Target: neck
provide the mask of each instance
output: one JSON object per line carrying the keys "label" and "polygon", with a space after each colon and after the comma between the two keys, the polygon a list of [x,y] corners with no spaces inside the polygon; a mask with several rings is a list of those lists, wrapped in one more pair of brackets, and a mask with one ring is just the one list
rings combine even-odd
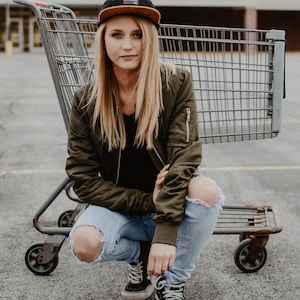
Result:
{"label": "neck", "polygon": [[114,72],[117,83],[119,87],[119,90],[127,90],[131,88],[136,87],[137,82],[138,78],[138,71],[136,70],[127,70],[116,68],[114,68]]}
{"label": "neck", "polygon": [[137,72],[127,71],[122,70],[122,73],[120,70],[117,72],[115,72],[116,80],[118,85],[119,95],[119,103],[123,114],[127,115],[131,115],[133,114],[135,110],[136,96],[136,92],[138,76]]}

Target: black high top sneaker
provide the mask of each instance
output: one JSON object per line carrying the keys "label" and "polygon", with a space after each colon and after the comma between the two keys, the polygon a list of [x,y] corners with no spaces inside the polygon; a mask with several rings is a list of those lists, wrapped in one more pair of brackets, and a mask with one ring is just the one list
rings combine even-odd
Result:
{"label": "black high top sneaker", "polygon": [[140,244],[141,248],[140,252],[139,261],[133,264],[129,264],[129,277],[128,275],[129,281],[125,288],[121,293],[123,300],[142,300],[149,299],[153,293],[154,289],[150,280],[148,279],[147,272],[148,257],[150,249],[151,243],[149,242],[141,241]]}
{"label": "black high top sneaker", "polygon": [[184,294],[184,290],[185,282],[180,282],[176,283],[168,284],[164,278],[162,274],[156,279],[155,284],[155,291],[154,296],[155,294],[155,300],[183,300],[185,299]]}

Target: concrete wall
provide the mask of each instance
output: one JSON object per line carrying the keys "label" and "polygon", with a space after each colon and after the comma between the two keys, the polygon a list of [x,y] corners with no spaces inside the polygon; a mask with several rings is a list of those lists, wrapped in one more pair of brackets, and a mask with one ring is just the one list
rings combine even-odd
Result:
{"label": "concrete wall", "polygon": [[[183,0],[152,0],[155,6],[176,7],[237,7],[252,7],[258,10],[288,10],[286,11],[300,10],[300,0]],[[45,0],[45,2],[54,2],[62,5],[76,7],[82,6],[99,7],[103,4],[105,0]],[[13,0],[0,0],[0,6],[4,6],[8,3],[13,4]]]}
{"label": "concrete wall", "polygon": [[[257,10],[254,8],[246,10],[243,6],[246,2],[254,4],[258,2],[265,5],[266,8],[271,5],[271,1],[250,0],[246,1],[242,0],[239,7],[219,7],[220,1],[181,1],[181,5],[186,4],[186,7],[179,7],[169,6],[172,2],[174,6],[176,1],[156,1],[160,6],[158,7],[162,14],[162,22],[167,23],[173,23],[199,25],[215,26],[236,27],[244,28],[246,23],[248,28],[271,29],[282,29],[286,31],[287,51],[300,51],[300,37],[299,33],[300,23],[300,6],[298,10],[286,10],[288,6],[296,8],[296,2],[300,5],[300,0],[295,1],[291,0],[284,1],[274,0],[274,8],[280,8],[279,4],[286,3],[285,10],[265,10],[261,9]],[[15,17],[24,18],[24,38],[25,44],[24,48],[26,49],[26,42],[28,39],[28,19],[33,15],[28,10],[22,7],[13,5],[11,8],[11,17]],[[75,10],[78,15],[85,16],[96,16],[100,8],[99,4],[94,6],[86,5],[83,7],[78,4],[84,1],[71,1],[76,6],[68,5]],[[5,7],[0,3],[0,51],[3,51],[5,40]],[[230,1],[223,1],[221,2],[234,5],[235,0]],[[209,3],[213,3],[217,5],[213,7],[204,6]],[[192,2],[197,2],[198,6],[190,6]],[[168,3],[169,5],[162,6],[161,3]],[[199,6],[199,2],[203,4],[203,8]],[[249,15],[244,15],[247,10]],[[64,3],[68,1],[56,1]],[[93,1],[87,1],[84,3],[89,3]]]}
{"label": "concrete wall", "polygon": [[[171,23],[192,24],[214,26],[237,27],[243,28],[245,25],[245,9],[239,8],[231,8],[187,7],[174,8],[168,7],[160,7],[160,11],[162,12],[162,21],[165,23]],[[256,25],[258,29],[282,29],[286,31],[286,49],[289,51],[300,51],[300,36],[299,32],[300,24],[300,11],[269,11],[261,10],[256,12],[257,18]],[[250,26],[249,28],[254,28],[254,26]],[[252,24],[256,24],[253,20]]]}

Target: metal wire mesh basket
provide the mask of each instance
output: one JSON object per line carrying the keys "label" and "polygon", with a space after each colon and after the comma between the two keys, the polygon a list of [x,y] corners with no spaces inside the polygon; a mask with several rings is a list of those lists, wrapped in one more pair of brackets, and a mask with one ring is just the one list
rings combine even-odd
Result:
{"label": "metal wire mesh basket", "polygon": [[[283,96],[283,84],[284,32],[275,30],[268,31],[194,26],[162,25],[160,29],[160,38],[163,60],[175,63],[190,71],[193,78],[195,95],[198,109],[199,133],[206,143],[223,142],[269,138],[277,136],[280,128],[281,103]],[[276,58],[281,60],[280,65],[273,63]]]}
{"label": "metal wire mesh basket", "polygon": [[[204,143],[212,143],[263,139],[276,137],[280,129],[281,121],[281,108],[284,91],[284,31],[276,30],[255,30],[167,24],[162,24],[159,29],[159,34],[162,62],[173,63],[190,71],[192,75],[194,84],[194,90],[198,111],[199,134]],[[77,19],[71,10],[61,6],[53,6],[39,10],[40,15],[37,21],[41,23],[42,37],[50,66],[64,119],[67,127],[72,98],[76,89],[90,81],[93,76],[93,42],[98,26],[97,20],[85,19]]]}

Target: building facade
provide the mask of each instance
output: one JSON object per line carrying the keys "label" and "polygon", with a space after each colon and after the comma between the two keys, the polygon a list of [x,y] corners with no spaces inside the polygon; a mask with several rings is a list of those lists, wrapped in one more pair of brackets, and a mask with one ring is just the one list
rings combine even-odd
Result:
{"label": "building facade", "polygon": [[[153,0],[153,2],[162,13],[162,23],[169,23],[188,24],[195,25],[218,26],[246,28],[253,29],[281,29],[285,30],[287,39],[286,46],[287,51],[300,51],[300,35],[298,31],[300,26],[300,0],[184,0]],[[14,51],[28,51],[32,52],[41,49],[41,39],[34,15],[31,11],[24,7],[14,4],[12,0],[0,0],[0,51],[5,51],[6,40],[12,41]],[[104,1],[98,0],[54,0],[53,2],[69,7],[75,12],[78,17],[86,18],[95,18],[97,15]]]}

